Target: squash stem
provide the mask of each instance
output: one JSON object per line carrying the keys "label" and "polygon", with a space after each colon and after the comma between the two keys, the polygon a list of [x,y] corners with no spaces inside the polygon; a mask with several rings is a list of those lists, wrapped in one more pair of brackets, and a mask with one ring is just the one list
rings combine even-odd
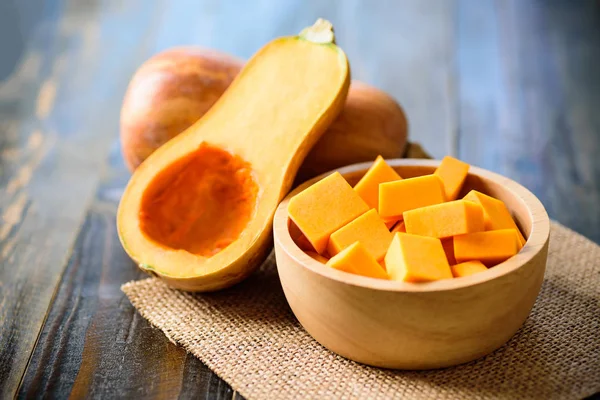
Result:
{"label": "squash stem", "polygon": [[334,33],[333,26],[330,21],[320,18],[313,24],[313,25],[302,30],[299,36],[304,39],[315,43],[324,44],[335,44],[335,37]]}

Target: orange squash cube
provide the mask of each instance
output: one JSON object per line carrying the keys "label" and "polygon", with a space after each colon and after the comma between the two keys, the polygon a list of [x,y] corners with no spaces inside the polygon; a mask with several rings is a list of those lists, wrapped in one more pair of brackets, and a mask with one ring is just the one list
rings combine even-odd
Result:
{"label": "orange squash cube", "polygon": [[314,247],[312,245],[308,240],[302,233],[295,241],[296,245],[302,250],[306,252],[311,251],[315,251]]}
{"label": "orange squash cube", "polygon": [[288,223],[288,227],[291,238],[300,249],[306,252],[309,251],[314,251],[312,244],[308,240],[302,233],[295,223],[289,219]]}
{"label": "orange squash cube", "polygon": [[453,238],[444,238],[446,239],[441,239],[442,246],[446,255],[448,262],[451,266],[457,264],[454,254],[454,249]]}
{"label": "orange squash cube", "polygon": [[360,242],[355,242],[330,259],[326,264],[332,268],[351,273],[364,276],[382,279],[388,279],[388,276],[385,270]]}
{"label": "orange squash cube", "polygon": [[388,165],[381,156],[378,156],[371,167],[355,186],[354,189],[365,202],[372,208],[378,209],[379,197],[379,184],[381,183],[398,180],[402,179],[393,168]]}
{"label": "orange squash cube", "polygon": [[468,233],[478,232],[484,230],[484,219],[482,207],[478,204],[469,201],[461,200],[457,200],[407,211],[403,215],[407,233],[412,234],[435,237],[440,239]]}
{"label": "orange squash cube", "polygon": [[288,220],[288,230],[291,238],[296,242],[299,237],[302,236],[302,232],[300,230],[294,222],[290,220]]}
{"label": "orange squash cube", "polygon": [[312,251],[308,250],[310,251],[305,251],[305,253],[315,260],[325,264],[327,263],[329,259],[319,254],[314,251]]}
{"label": "orange squash cube", "polygon": [[379,261],[379,263],[383,269],[387,271],[385,264],[385,260],[383,259]]}
{"label": "orange squash cube", "polygon": [[399,219],[394,217],[393,217],[391,218],[382,218],[382,219],[389,231],[391,229],[398,223]]}
{"label": "orange squash cube", "polygon": [[464,162],[450,156],[445,156],[442,161],[434,173],[436,175],[442,180],[444,188],[445,197],[446,201],[451,201],[457,199],[458,196],[467,177],[470,165]]}
{"label": "orange squash cube", "polygon": [[428,175],[418,177],[383,183],[379,185],[379,212],[383,219],[394,217],[401,219],[404,212],[417,208],[438,204],[444,202],[444,194],[441,180],[436,175]]}
{"label": "orange squash cube", "polygon": [[405,221],[399,221],[394,227],[391,232],[393,234],[398,232],[405,233],[406,233]]}
{"label": "orange squash cube", "polygon": [[385,264],[387,272],[391,279],[400,281],[411,282],[425,282],[452,278],[452,274],[440,240],[436,238],[413,235],[405,233],[395,233],[385,258]]}
{"label": "orange squash cube", "polygon": [[367,212],[333,233],[329,239],[327,250],[330,256],[334,256],[358,240],[377,261],[383,259],[392,239],[392,235],[374,208]]}
{"label": "orange squash cube", "polygon": [[462,277],[472,275],[476,273],[485,271],[487,268],[481,261],[477,260],[472,260],[474,261],[469,261],[458,264],[451,266],[451,270],[454,277]]}
{"label": "orange squash cube", "polygon": [[368,206],[347,182],[339,172],[335,172],[296,195],[291,199],[288,205],[288,213],[291,219],[319,254],[323,254],[326,249],[329,237],[335,231],[369,210]]}
{"label": "orange squash cube", "polygon": [[495,198],[472,189],[463,199],[469,201],[477,203],[481,205],[483,209],[485,230],[515,229],[519,237],[520,245],[523,246],[526,242],[504,202]]}
{"label": "orange squash cube", "polygon": [[478,260],[488,267],[498,264],[518,253],[520,246],[519,239],[514,228],[473,233],[453,237],[454,247],[454,255],[457,262],[460,263],[467,261]]}

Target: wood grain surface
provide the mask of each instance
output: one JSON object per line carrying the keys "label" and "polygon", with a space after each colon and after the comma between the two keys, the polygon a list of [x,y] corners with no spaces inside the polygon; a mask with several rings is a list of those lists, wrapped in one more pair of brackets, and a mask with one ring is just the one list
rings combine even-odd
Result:
{"label": "wood grain surface", "polygon": [[217,398],[232,398],[233,391],[215,376],[194,357],[186,354],[184,350],[169,343],[159,330],[153,328],[133,309],[120,289],[121,283],[145,277],[120,247],[115,224],[116,205],[127,175],[116,146],[109,159],[111,166],[96,192],[85,219],[22,384],[21,397],[34,397],[40,393],[69,394],[75,398],[87,397],[124,398],[135,396],[139,398],[171,398],[175,397],[196,398],[209,394]]}
{"label": "wood grain surface", "polygon": [[274,36],[294,34],[320,16],[333,21],[339,42],[350,58],[353,76],[387,91],[404,106],[410,122],[410,137],[437,157],[452,153],[471,163],[503,174],[527,186],[542,200],[551,217],[600,243],[600,114],[596,111],[600,102],[600,3],[594,0],[401,0],[309,0],[244,2],[233,0],[7,0],[0,3],[0,267],[0,398],[21,397],[235,397],[234,392],[197,360],[186,355],[137,315],[118,289],[123,282],[142,277],[122,251],[114,232],[114,210],[128,175],[122,163],[117,142],[120,104],[128,81],[137,66],[154,53],[175,45],[190,44],[213,47],[246,59]]}

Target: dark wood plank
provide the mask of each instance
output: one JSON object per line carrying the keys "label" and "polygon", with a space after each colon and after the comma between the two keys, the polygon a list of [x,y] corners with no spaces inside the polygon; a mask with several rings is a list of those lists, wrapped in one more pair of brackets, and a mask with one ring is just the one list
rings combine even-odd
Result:
{"label": "dark wood plank", "polygon": [[97,191],[75,245],[21,387],[19,397],[27,398],[42,394],[49,397],[64,397],[68,394],[75,398],[89,397],[108,398],[194,398],[203,397],[232,399],[233,390],[217,377],[197,359],[168,341],[161,331],[150,326],[134,309],[120,289],[121,283],[145,277],[121,248],[114,223],[118,200],[128,175],[122,162],[118,146],[114,146],[110,159],[110,169]]}
{"label": "dark wood plank", "polygon": [[[132,8],[118,11],[111,20],[104,20],[102,12],[107,9],[117,10],[120,1],[59,1],[37,2],[12,2],[22,14],[41,6],[43,16],[39,23],[33,24],[17,68],[0,87],[0,118],[3,122],[0,145],[0,213],[3,217],[0,232],[0,398],[10,398],[16,392],[56,289],[68,255],[96,186],[111,143],[117,137],[119,105],[128,79],[134,69],[148,54],[146,49],[147,31],[153,24],[153,17],[160,14],[160,7],[145,7],[146,2],[131,3]],[[136,30],[122,29],[133,20]]]}
{"label": "dark wood plank", "polygon": [[600,114],[596,111],[600,100],[600,3],[594,0],[573,2],[565,0],[522,2],[518,0],[487,2],[463,0],[459,2],[457,38],[460,105],[459,155],[469,162],[499,172],[520,182],[531,190],[541,199],[551,217],[600,243],[600,164],[597,159],[600,149]]}

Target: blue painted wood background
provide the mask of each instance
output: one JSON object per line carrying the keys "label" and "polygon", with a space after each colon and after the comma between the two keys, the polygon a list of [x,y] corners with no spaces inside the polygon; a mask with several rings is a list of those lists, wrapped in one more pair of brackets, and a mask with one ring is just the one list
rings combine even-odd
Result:
{"label": "blue painted wood background", "polygon": [[507,175],[528,187],[542,200],[551,217],[600,243],[600,2],[593,0],[280,0],[2,0],[0,8],[0,396],[99,397],[196,397],[229,398],[238,396],[202,364],[171,343],[136,314],[119,289],[120,283],[142,277],[119,246],[114,224],[115,207],[128,175],[121,160],[117,138],[120,105],[127,83],[136,68],[152,54],[175,45],[188,44],[212,47],[246,58],[273,37],[293,34],[322,16],[335,24],[338,41],[350,58],[353,76],[389,92],[405,107],[410,123],[410,136],[436,157],[451,153],[473,164]]}

